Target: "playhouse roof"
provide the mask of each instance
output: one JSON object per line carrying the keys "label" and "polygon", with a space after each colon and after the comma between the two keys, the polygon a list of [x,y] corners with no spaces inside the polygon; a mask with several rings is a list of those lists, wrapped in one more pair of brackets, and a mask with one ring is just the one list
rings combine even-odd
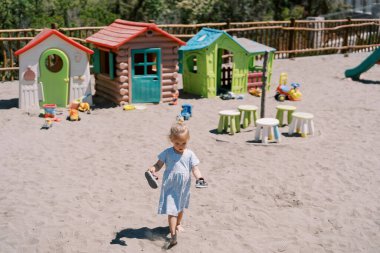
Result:
{"label": "playhouse roof", "polygon": [[143,33],[149,30],[155,31],[176,42],[181,45],[183,45],[186,43],[170,34],[159,28],[156,24],[152,23],[133,22],[117,19],[110,25],[102,29],[96,33],[87,38],[86,41],[102,47],[110,48],[115,49],[138,36]]}
{"label": "playhouse roof", "polygon": [[196,35],[189,40],[185,46],[180,47],[180,50],[185,51],[198,50],[207,47],[213,43],[221,36],[224,34],[230,38],[230,39],[238,44],[245,50],[249,53],[263,53],[267,51],[271,52],[272,51],[276,51],[276,49],[269,47],[251,40],[243,38],[232,37],[225,31],[208,28],[202,28]]}
{"label": "playhouse roof", "polygon": [[224,34],[228,36],[232,39],[230,35],[223,31],[209,28],[202,28],[199,32],[186,43],[186,45],[181,47],[180,50],[187,51],[203,49],[203,48],[207,47],[213,43],[221,36]]}
{"label": "playhouse roof", "polygon": [[241,45],[250,53],[257,53],[272,52],[276,51],[276,49],[259,43],[245,38],[238,38],[234,37],[235,40]]}
{"label": "playhouse roof", "polygon": [[39,44],[50,36],[55,35],[65,41],[81,50],[87,52],[85,53],[93,54],[93,50],[90,49],[84,46],[70,38],[56,30],[52,29],[45,28],[38,34],[29,42],[22,48],[16,51],[14,55],[19,55],[29,50],[35,46]]}

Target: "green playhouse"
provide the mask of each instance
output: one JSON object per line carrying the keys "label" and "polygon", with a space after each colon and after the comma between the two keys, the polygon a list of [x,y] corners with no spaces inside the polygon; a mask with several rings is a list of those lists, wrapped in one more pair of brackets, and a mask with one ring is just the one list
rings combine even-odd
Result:
{"label": "green playhouse", "polygon": [[260,87],[262,84],[263,69],[261,56],[268,52],[268,57],[266,69],[267,73],[267,82],[270,83],[273,62],[275,49],[261,44],[248,39],[232,37],[224,31],[208,28],[203,28],[194,37],[189,40],[185,46],[180,47],[179,52],[179,58],[180,72],[183,78],[183,90],[185,92],[209,98],[229,91],[239,94],[245,93],[249,89],[253,87]]}

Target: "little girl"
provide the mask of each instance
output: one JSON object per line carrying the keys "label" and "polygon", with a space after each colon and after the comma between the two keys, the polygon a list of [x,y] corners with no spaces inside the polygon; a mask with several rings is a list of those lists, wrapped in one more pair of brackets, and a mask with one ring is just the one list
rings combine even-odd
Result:
{"label": "little girl", "polygon": [[171,237],[169,248],[170,248],[177,244],[177,232],[183,230],[181,226],[181,221],[183,217],[184,208],[188,208],[189,204],[190,195],[191,177],[190,172],[191,170],[196,179],[196,187],[207,187],[207,184],[202,177],[199,169],[198,168],[199,161],[195,154],[191,150],[186,148],[188,142],[190,137],[188,128],[183,123],[175,123],[170,130],[169,138],[173,145],[173,147],[168,148],[158,155],[158,161],[149,170],[153,175],[162,168],[165,163],[166,167],[163,177],[159,205],[158,210],[158,214],[167,214]]}

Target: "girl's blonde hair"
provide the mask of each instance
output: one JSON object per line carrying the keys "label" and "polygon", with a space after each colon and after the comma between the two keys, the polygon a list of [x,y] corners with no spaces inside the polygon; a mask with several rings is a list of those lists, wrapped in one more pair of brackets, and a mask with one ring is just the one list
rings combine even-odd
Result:
{"label": "girl's blonde hair", "polygon": [[186,125],[185,125],[182,123],[177,123],[173,124],[170,130],[169,137],[170,140],[177,138],[181,136],[181,137],[183,136],[187,138],[188,140],[190,137],[189,130]]}

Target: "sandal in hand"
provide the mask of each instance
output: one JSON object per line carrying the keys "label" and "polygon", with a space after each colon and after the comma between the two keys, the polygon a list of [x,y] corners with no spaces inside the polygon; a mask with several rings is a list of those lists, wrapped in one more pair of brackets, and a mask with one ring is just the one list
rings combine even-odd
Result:
{"label": "sandal in hand", "polygon": [[196,180],[196,188],[206,188],[208,187],[208,183],[203,179],[205,178],[198,178],[200,179]]}

